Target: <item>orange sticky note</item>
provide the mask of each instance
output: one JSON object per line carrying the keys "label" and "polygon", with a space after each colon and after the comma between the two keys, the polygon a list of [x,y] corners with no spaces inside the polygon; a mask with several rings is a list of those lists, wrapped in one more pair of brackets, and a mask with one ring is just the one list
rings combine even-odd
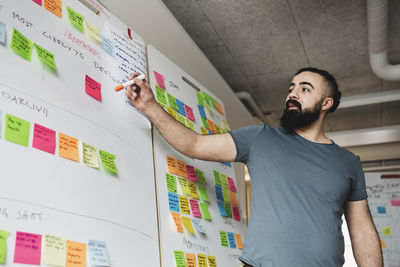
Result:
{"label": "orange sticky note", "polygon": [[177,161],[176,159],[172,157],[167,155],[166,157],[167,159],[168,172],[175,174],[178,174]]}
{"label": "orange sticky note", "polygon": [[61,133],[59,133],[59,156],[75,161],[79,161],[78,141],[78,139],[69,136]]}
{"label": "orange sticky note", "polygon": [[381,246],[382,248],[386,248],[386,244],[384,240],[381,240]]}
{"label": "orange sticky note", "polygon": [[242,239],[240,234],[235,233],[235,235],[234,233],[236,242],[238,248],[241,249],[243,248]]}
{"label": "orange sticky note", "polygon": [[236,196],[235,192],[230,191],[230,199],[232,204],[238,206],[239,204],[237,199]]}
{"label": "orange sticky note", "polygon": [[183,232],[183,226],[180,214],[175,212],[171,212],[173,211],[170,212],[173,217],[174,220],[177,228],[178,233],[179,232]]}
{"label": "orange sticky note", "polygon": [[179,195],[180,210],[182,213],[190,215],[190,211],[188,197],[183,196]]}
{"label": "orange sticky note", "polygon": [[218,112],[222,115],[224,114],[222,107],[222,106],[217,100],[216,102],[216,107],[218,108],[216,108]]}
{"label": "orange sticky note", "polygon": [[209,130],[214,133],[216,133],[215,125],[214,124],[211,120],[207,119],[208,124],[209,126]]}
{"label": "orange sticky note", "polygon": [[193,234],[195,234],[196,233],[193,227],[191,219],[187,217],[183,216],[182,217],[183,224],[188,231]]}
{"label": "orange sticky note", "polygon": [[178,175],[185,178],[188,178],[187,171],[186,163],[182,162],[184,161],[177,160],[177,165],[179,174]]}
{"label": "orange sticky note", "polygon": [[60,0],[44,0],[44,6],[46,9],[60,18],[62,18],[62,1]]}
{"label": "orange sticky note", "polygon": [[66,261],[66,267],[86,267],[86,244],[67,240]]}
{"label": "orange sticky note", "polygon": [[194,254],[186,253],[186,266],[189,267],[196,267],[196,255]]}

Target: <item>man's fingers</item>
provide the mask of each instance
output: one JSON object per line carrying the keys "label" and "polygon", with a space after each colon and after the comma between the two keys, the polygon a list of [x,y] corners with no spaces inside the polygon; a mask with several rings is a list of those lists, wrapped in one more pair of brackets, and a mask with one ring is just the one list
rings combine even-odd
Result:
{"label": "man's fingers", "polygon": [[140,75],[140,74],[136,72],[131,74],[130,73],[129,79],[131,80]]}

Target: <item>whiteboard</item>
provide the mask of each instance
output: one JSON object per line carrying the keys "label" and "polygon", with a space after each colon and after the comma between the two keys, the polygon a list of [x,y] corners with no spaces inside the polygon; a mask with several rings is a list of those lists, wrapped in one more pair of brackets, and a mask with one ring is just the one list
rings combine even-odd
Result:
{"label": "whiteboard", "polygon": [[[20,0],[16,1],[0,0],[0,21],[6,24],[6,44],[0,44],[0,99],[1,121],[0,156],[1,167],[0,218],[0,229],[10,232],[7,249],[6,266],[24,266],[13,262],[16,231],[40,234],[49,234],[78,242],[87,243],[89,239],[106,241],[111,266],[159,266],[159,254],[151,129],[151,123],[127,102],[124,92],[115,93],[113,89],[118,83],[127,79],[127,73],[135,71],[145,73],[147,68],[144,42],[136,33],[132,32],[133,41],[126,35],[127,27],[93,0],[88,1],[101,11],[99,17],[78,1],[62,0],[62,18],[58,17],[43,7],[30,0]],[[34,122],[57,131],[57,145],[59,132],[78,139],[80,160],[77,162],[60,157],[56,148],[55,156],[32,147]],[[54,54],[57,71],[52,71],[39,60],[34,47],[30,61],[18,56],[10,47],[14,27],[26,37]],[[102,168],[96,169],[85,166],[82,161],[82,141],[116,155],[115,161],[118,171],[116,176]],[[4,139],[5,119],[6,113],[13,115],[30,122],[29,146],[19,145]],[[107,53],[100,43],[88,36],[87,24],[83,33],[79,31],[70,23],[66,10],[68,6],[78,12],[106,38],[113,44],[114,53]],[[86,74],[101,84],[102,102],[98,101],[85,93],[85,78]]]}
{"label": "whiteboard", "polygon": [[[242,240],[244,231],[244,221],[245,207],[239,207],[241,218],[240,222],[233,220],[235,219],[222,217],[218,211],[213,172],[215,170],[234,179],[237,185],[233,168],[221,163],[198,160],[187,157],[178,152],[167,143],[157,130],[154,130],[154,156],[157,190],[162,266],[168,267],[172,266],[176,266],[174,255],[174,250],[184,251],[186,253],[195,254],[197,259],[198,254],[210,255],[216,257],[217,266],[225,267],[232,266],[241,266],[239,259],[240,252],[239,248],[221,247],[219,231],[223,231],[241,234]],[[201,234],[196,229],[196,234],[189,233],[185,227],[184,233],[178,232],[173,218],[170,213],[169,206],[168,192],[166,182],[166,174],[168,171],[166,157],[167,155],[175,158],[204,171],[207,182],[207,192],[210,199],[209,210],[213,221],[208,221],[203,218],[200,219],[202,227],[206,230],[206,234]],[[200,115],[198,110],[195,89],[188,85],[182,78],[182,76],[186,78],[193,83],[196,87],[214,97],[222,104],[214,95],[177,66],[155,48],[149,45],[148,50],[149,78],[151,86],[154,90],[156,83],[154,71],[164,75],[164,81],[167,92],[186,104],[192,108],[195,116],[195,131],[200,133]],[[220,124],[223,117],[217,118],[218,114],[208,114],[216,123]],[[177,194],[184,196],[178,181],[177,182]],[[190,215],[182,214],[180,215],[194,219],[193,213]]]}

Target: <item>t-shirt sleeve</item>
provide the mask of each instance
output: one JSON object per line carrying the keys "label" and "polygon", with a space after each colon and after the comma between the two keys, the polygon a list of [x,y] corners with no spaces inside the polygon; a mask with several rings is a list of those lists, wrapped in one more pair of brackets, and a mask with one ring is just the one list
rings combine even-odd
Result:
{"label": "t-shirt sleeve", "polygon": [[258,126],[253,126],[245,127],[229,131],[229,133],[232,137],[234,141],[236,147],[237,153],[235,160],[237,162],[241,162],[246,163],[250,150],[252,144],[257,136],[261,131],[264,127],[264,125],[256,125]]}
{"label": "t-shirt sleeve", "polygon": [[356,201],[366,199],[368,196],[366,190],[366,186],[364,173],[361,165],[359,157],[357,157],[357,158],[354,164],[355,164],[356,168],[354,174],[355,172],[355,177],[354,177],[350,193],[349,194],[347,200],[350,201]]}

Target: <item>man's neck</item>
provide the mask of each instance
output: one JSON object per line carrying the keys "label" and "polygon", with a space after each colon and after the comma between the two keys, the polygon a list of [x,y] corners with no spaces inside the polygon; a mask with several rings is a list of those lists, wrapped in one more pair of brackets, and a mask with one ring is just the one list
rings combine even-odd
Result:
{"label": "man's neck", "polygon": [[310,125],[302,128],[296,129],[293,131],[302,137],[312,142],[319,143],[327,144],[331,144],[334,142],[327,137],[325,135],[323,131],[323,122],[324,122],[323,118],[320,118],[320,119],[316,121]]}

